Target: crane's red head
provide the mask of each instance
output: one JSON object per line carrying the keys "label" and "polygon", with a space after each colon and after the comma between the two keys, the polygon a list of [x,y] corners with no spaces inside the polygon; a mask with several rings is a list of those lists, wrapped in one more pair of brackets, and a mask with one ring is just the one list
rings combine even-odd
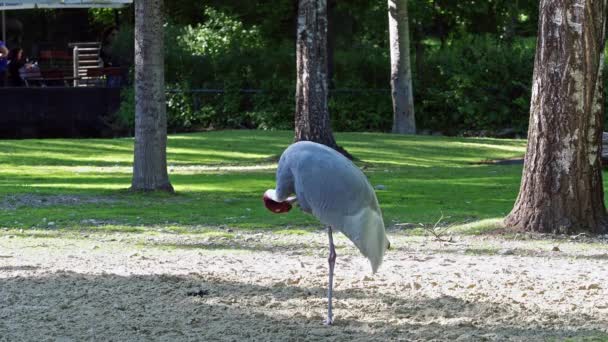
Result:
{"label": "crane's red head", "polygon": [[286,202],[278,202],[273,200],[265,194],[264,193],[263,200],[266,207],[266,208],[274,213],[285,213],[291,210],[292,206],[289,202],[285,201]]}

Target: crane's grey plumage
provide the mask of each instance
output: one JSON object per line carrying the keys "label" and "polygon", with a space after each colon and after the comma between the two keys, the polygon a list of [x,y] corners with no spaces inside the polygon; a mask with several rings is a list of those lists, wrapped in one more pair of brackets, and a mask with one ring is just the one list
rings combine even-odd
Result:
{"label": "crane's grey plumage", "polygon": [[[315,216],[324,224],[328,225],[328,234],[330,242],[328,308],[327,324],[332,324],[332,305],[333,269],[336,256],[333,243],[332,228],[345,234],[369,260],[374,274],[382,262],[384,252],[390,245],[386,235],[381,211],[374,190],[361,170],[349,160],[331,148],[312,142],[302,141],[293,144],[284,151],[279,161],[276,177],[276,189],[267,190],[263,197],[269,209],[275,212],[283,212],[292,207],[288,204],[297,201],[302,210]],[[289,205],[280,209],[273,209],[278,205]],[[295,197],[288,197],[295,193]]]}

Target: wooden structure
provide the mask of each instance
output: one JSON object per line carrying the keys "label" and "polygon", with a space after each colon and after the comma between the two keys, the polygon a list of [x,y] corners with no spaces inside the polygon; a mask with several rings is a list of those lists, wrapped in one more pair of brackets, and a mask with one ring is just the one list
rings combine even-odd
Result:
{"label": "wooden structure", "polygon": [[101,43],[99,42],[80,42],[76,43],[72,43],[68,45],[72,50],[72,73],[74,78],[73,85],[77,86],[81,85],[85,86],[90,85],[98,85],[98,82],[94,82],[95,80],[91,80],[91,75],[89,74],[89,70],[94,69],[98,69],[102,67],[103,63],[100,57]]}

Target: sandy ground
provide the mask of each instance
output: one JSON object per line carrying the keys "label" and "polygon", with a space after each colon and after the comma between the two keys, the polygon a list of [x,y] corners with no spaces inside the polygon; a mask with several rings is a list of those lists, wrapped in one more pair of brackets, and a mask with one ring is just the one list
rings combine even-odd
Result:
{"label": "sandy ground", "polygon": [[608,340],[608,239],[552,239],[524,236],[515,239],[498,236],[472,237],[454,237],[453,242],[439,242],[423,237],[407,237],[397,233],[391,233],[392,246],[379,273],[372,275],[368,264],[344,237],[338,237],[335,295],[335,326],[321,325],[326,311],[327,243],[323,232],[304,235],[288,235],[272,233],[238,233],[235,239],[194,235],[178,235],[165,232],[143,233],[70,233],[16,232],[0,230],[0,341],[380,341],[443,340],[466,341]]}

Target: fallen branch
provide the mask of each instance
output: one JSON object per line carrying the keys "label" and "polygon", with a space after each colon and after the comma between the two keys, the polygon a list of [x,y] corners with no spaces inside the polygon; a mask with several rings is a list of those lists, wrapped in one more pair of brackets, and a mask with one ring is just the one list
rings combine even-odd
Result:
{"label": "fallen branch", "polygon": [[446,240],[442,237],[447,233],[448,230],[452,225],[439,226],[444,217],[443,213],[442,211],[441,216],[433,226],[434,227],[429,227],[422,225],[423,230],[428,233],[435,237],[435,241],[448,242],[453,242],[451,235],[448,240]]}

